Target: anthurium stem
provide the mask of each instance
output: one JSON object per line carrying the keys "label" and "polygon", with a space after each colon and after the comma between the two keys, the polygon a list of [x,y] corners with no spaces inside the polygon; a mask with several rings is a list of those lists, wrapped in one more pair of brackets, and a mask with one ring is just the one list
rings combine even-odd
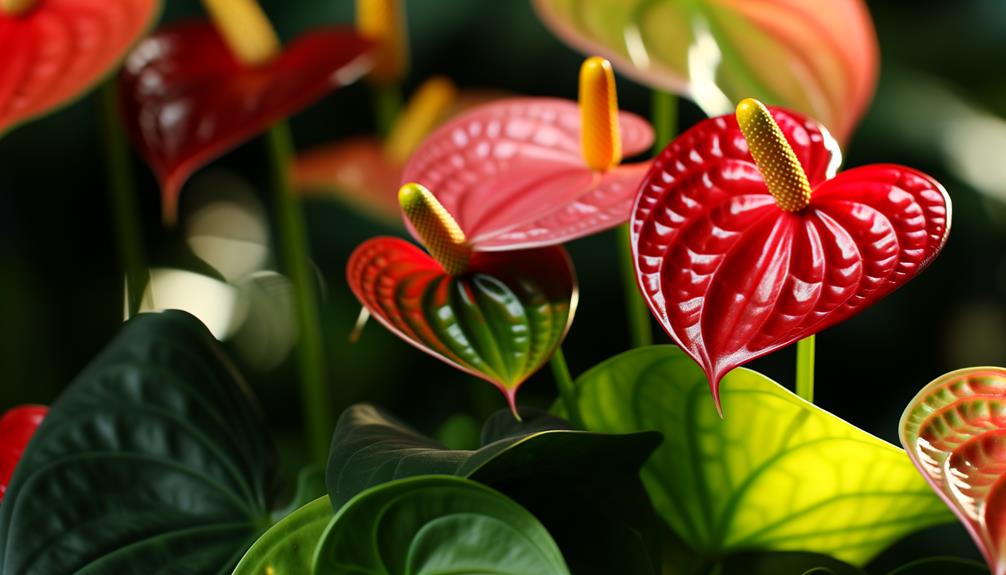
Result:
{"label": "anthurium stem", "polygon": [[567,412],[569,421],[579,428],[585,429],[575,390],[575,385],[571,375],[561,347],[557,347],[550,360],[550,365],[562,400]]}
{"label": "anthurium stem", "polygon": [[815,336],[812,335],[797,342],[796,381],[796,393],[802,398],[809,402],[813,403],[814,399],[814,375],[815,353]]}
{"label": "anthurium stem", "polygon": [[383,138],[387,137],[391,132],[403,106],[403,99],[400,85],[396,84],[389,85],[377,85],[373,86],[375,113],[378,134]]}
{"label": "anthurium stem", "polygon": [[290,161],[293,155],[292,139],[288,125],[284,122],[273,127],[267,135],[269,151],[274,207],[276,212],[280,251],[284,271],[293,285],[295,314],[299,335],[296,352],[297,356],[304,423],[312,462],[324,464],[334,424],[332,401],[328,384],[323,339],[315,281],[308,252],[308,239],[301,206],[293,194],[290,177]]}
{"label": "anthurium stem", "polygon": [[630,340],[633,348],[652,345],[652,331],[650,313],[638,287],[635,268],[632,260],[631,233],[628,224],[624,224],[616,230],[620,263],[626,310],[630,331]]}
{"label": "anthurium stem", "polygon": [[140,212],[138,208],[130,153],[119,117],[118,94],[114,80],[110,80],[101,88],[100,99],[105,168],[108,180],[107,184],[112,213],[111,217],[115,232],[115,239],[119,261],[123,273],[125,292],[125,315],[127,319],[137,314],[141,306],[143,295],[150,279],[149,271],[145,262],[144,247]]}
{"label": "anthurium stem", "polygon": [[677,97],[670,93],[659,90],[653,90],[651,97],[651,119],[655,130],[654,155],[658,154],[675,138],[678,121]]}

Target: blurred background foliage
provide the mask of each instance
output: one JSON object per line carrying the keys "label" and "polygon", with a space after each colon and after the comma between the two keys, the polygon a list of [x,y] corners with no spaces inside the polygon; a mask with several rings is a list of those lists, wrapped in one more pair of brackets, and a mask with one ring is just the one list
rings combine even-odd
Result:
{"label": "blurred background foliage", "polygon": [[[863,429],[896,443],[897,420],[918,388],[944,372],[967,366],[1006,363],[1006,69],[1006,4],[1000,0],[913,3],[875,0],[868,2],[877,28],[882,55],[880,84],[872,107],[847,149],[845,167],[882,162],[902,163],[926,171],[944,183],[954,201],[953,229],[945,251],[921,277],[857,317],[819,335],[816,402]],[[97,97],[93,94],[58,113],[13,131],[0,140],[0,363],[0,409],[24,402],[49,403],[106,343],[121,323],[123,304],[98,135]],[[210,263],[193,255],[202,240],[269,245],[269,232],[261,218],[268,213],[263,143],[256,139],[197,175],[182,195],[182,225],[171,231],[161,226],[155,180],[139,159],[134,160],[151,264],[229,280],[238,288],[210,280],[208,288],[182,287],[155,302],[198,300],[234,337],[228,345],[265,406],[290,471],[303,461],[294,363],[284,356],[290,344],[282,278],[260,270],[271,258],[266,248],[248,266],[226,249]],[[415,350],[372,322],[355,346],[347,342],[359,309],[344,282],[344,264],[353,248],[368,237],[405,232],[372,223],[331,199],[314,198],[304,203],[315,262],[324,290],[324,325],[338,410],[364,399],[383,405],[425,432],[433,434],[448,417],[462,412],[480,420],[505,404],[496,390]],[[538,21],[527,0],[407,0],[412,66],[406,93],[432,74],[446,74],[463,88],[496,88],[524,94],[575,97],[580,56],[559,42]],[[629,347],[612,232],[570,244],[581,282],[581,305],[564,349],[574,375]],[[374,131],[370,88],[360,84],[341,90],[291,120],[298,149]],[[261,0],[284,39],[312,26],[353,22],[352,0]],[[939,552],[978,557],[962,529],[956,525],[916,536],[877,559],[885,565]],[[248,224],[229,232],[204,208],[224,198],[238,198]],[[794,352],[790,348],[749,366],[791,386]],[[547,368],[527,383],[518,397],[523,404],[547,405],[556,394]],[[622,107],[648,116],[650,92],[627,79],[618,80]],[[163,22],[202,15],[197,0],[169,0]],[[682,129],[702,119],[692,103],[680,102]],[[450,423],[465,429],[467,419]]]}

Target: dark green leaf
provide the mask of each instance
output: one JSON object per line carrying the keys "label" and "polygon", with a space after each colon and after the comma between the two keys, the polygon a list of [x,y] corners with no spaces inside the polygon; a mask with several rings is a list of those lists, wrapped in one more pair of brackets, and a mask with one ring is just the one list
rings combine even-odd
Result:
{"label": "dark green leaf", "polygon": [[759,553],[747,552],[729,556],[723,561],[722,575],[866,575],[864,571],[825,555],[801,552],[787,552]]}
{"label": "dark green leaf", "polygon": [[206,329],[191,315],[176,311],[141,315],[127,323],[120,334],[58,399],[25,452],[0,508],[0,571],[6,575],[41,574],[121,575],[128,573],[184,573],[194,575],[228,573],[257,534],[270,523],[269,497],[275,492],[273,466],[275,455],[258,411],[243,382]]}
{"label": "dark green leaf", "polygon": [[451,449],[476,449],[479,445],[479,425],[475,418],[467,414],[456,414],[445,421],[437,430],[433,436],[436,440]]}
{"label": "dark green leaf", "polygon": [[950,557],[937,557],[919,560],[908,564],[892,571],[887,575],[989,575],[989,569],[983,564],[973,561]]}
{"label": "dark green leaf", "polygon": [[430,575],[465,574],[524,575],[564,575],[569,573],[561,554],[548,532],[530,512],[498,492],[466,479],[442,476],[421,476],[390,482],[363,492],[342,507],[325,532],[316,557],[314,572],[325,575],[407,573]]}

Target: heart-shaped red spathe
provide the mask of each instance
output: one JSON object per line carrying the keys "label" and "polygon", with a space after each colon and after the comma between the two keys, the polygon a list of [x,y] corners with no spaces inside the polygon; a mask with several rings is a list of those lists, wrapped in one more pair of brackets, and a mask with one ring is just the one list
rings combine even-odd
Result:
{"label": "heart-shaped red spathe", "polygon": [[[552,98],[516,98],[479,107],[442,126],[423,142],[405,167],[401,183],[419,183],[433,191],[440,203],[451,213],[469,239],[474,250],[502,251],[560,244],[619,225],[627,220],[638,184],[648,168],[648,163],[620,165],[606,172],[594,172],[584,162],[581,151],[580,109],[576,102]],[[619,116],[623,155],[629,158],[651,147],[655,135],[646,120],[623,111]]]}
{"label": "heart-shaped red spathe", "polygon": [[930,177],[910,168],[894,165],[871,165],[835,174],[839,160],[837,147],[821,126],[789,111],[770,109],[805,170],[813,190],[809,206],[798,212],[781,211],[768,191],[733,115],[707,119],[679,137],[654,160],[653,167],[641,185],[631,220],[633,253],[639,285],[652,311],[669,335],[704,368],[716,399],[720,379],[732,369],[842,321],[879,300],[921,272],[942,249],[950,229],[951,203],[943,187]]}
{"label": "heart-shaped red spathe", "polygon": [[526,379],[546,363],[565,337],[573,318],[578,299],[576,278],[569,256],[561,246],[513,252],[474,252],[467,273],[452,277],[427,253],[413,244],[397,238],[381,237],[367,241],[353,252],[347,266],[347,280],[357,299],[387,328],[414,346],[455,367],[490,382],[503,392],[513,410],[517,390]]}
{"label": "heart-shaped red spathe", "polygon": [[940,377],[921,390],[907,407],[900,422],[900,439],[912,461],[930,485],[959,518],[980,548],[993,573],[1000,575],[1006,574],[1006,409],[1006,369],[999,367],[976,367],[955,371]]}
{"label": "heart-shaped red spathe", "polygon": [[298,38],[271,62],[256,66],[245,65],[237,60],[216,28],[209,23],[195,22],[167,26],[139,43],[127,59],[119,81],[124,118],[132,138],[161,182],[165,220],[174,221],[179,192],[186,179],[198,168],[319,99],[333,89],[355,80],[368,70],[371,44],[350,28],[320,29]]}
{"label": "heart-shaped red spathe", "polygon": [[53,111],[81,96],[119,63],[133,45],[156,18],[160,10],[160,0],[39,0],[37,5],[17,16],[0,13],[0,59],[0,134],[21,123]]}
{"label": "heart-shaped red spathe", "polygon": [[25,448],[48,412],[48,408],[44,406],[32,405],[25,405],[13,408],[4,413],[0,420],[0,501],[4,497],[7,486]]}

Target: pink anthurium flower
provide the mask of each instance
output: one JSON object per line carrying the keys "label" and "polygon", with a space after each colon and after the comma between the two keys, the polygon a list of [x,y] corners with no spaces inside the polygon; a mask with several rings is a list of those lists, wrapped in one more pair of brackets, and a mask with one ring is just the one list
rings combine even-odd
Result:
{"label": "pink anthurium flower", "polygon": [[78,98],[117,66],[129,49],[152,23],[160,10],[160,0],[0,0],[0,134],[19,124],[52,111]]}
{"label": "pink anthurium flower", "polygon": [[599,54],[611,59],[620,72],[652,87],[691,98],[710,116],[728,113],[739,100],[750,96],[812,116],[834,132],[841,143],[847,141],[874,94],[879,69],[879,52],[874,28],[864,0],[675,0],[627,1],[585,0],[574,2],[563,0],[534,0],[534,5],[545,24],[562,40],[584,53]]}
{"label": "pink anthurium flower", "polygon": [[459,91],[449,79],[437,76],[429,79],[420,86],[394,123],[388,136],[383,139],[376,136],[359,136],[320,146],[300,154],[293,167],[292,177],[297,190],[305,196],[335,197],[368,216],[392,225],[401,225],[402,219],[397,197],[405,163],[425,136],[444,121],[479,105],[506,97],[502,92],[478,91]]}
{"label": "pink anthurium flower", "polygon": [[407,164],[402,177],[403,183],[414,182],[428,187],[465,232],[471,247],[478,251],[501,251],[559,244],[616,226],[627,221],[635,191],[648,166],[648,162],[621,165],[621,157],[640,154],[652,145],[654,134],[648,123],[636,115],[618,112],[613,73],[609,63],[601,58],[589,58],[581,70],[579,103],[553,98],[522,98],[506,100],[479,107],[445,124],[423,142]]}
{"label": "pink anthurium flower", "polygon": [[26,405],[13,408],[4,413],[0,419],[0,501],[4,496],[9,482],[25,448],[44,418],[48,412],[48,408],[44,406],[32,405]]}
{"label": "pink anthurium flower", "polygon": [[1006,575],[1006,369],[999,367],[974,367],[949,373],[933,381],[920,391],[906,408],[900,423],[900,439],[916,467],[934,490],[954,512],[969,532],[983,554],[994,575]]}
{"label": "pink anthurium flower", "polygon": [[742,101],[735,114],[705,120],[675,139],[657,158],[640,187],[631,219],[632,245],[638,283],[651,310],[668,334],[704,369],[718,403],[718,383],[729,370],[839,323],[878,301],[920,273],[938,254],[949,236],[952,202],[941,185],[930,177],[911,168],[889,164],[871,165],[836,174],[840,158],[838,148],[822,126],[785,109],[768,108],[751,99]]}
{"label": "pink anthurium flower", "polygon": [[[170,224],[176,219],[177,201],[182,185],[195,170],[312,103],[339,86],[352,82],[368,70],[370,45],[354,28],[342,27],[323,29],[303,35],[283,50],[261,12],[254,20],[255,24],[241,27],[245,17],[230,19],[230,14],[209,0],[205,0],[214,15],[217,26],[209,23],[186,23],[167,26],[141,42],[131,54],[119,79],[125,122],[136,145],[157,174],[161,184],[164,220]],[[250,5],[246,3],[228,3],[227,8]],[[257,30],[262,41],[254,42]]]}

